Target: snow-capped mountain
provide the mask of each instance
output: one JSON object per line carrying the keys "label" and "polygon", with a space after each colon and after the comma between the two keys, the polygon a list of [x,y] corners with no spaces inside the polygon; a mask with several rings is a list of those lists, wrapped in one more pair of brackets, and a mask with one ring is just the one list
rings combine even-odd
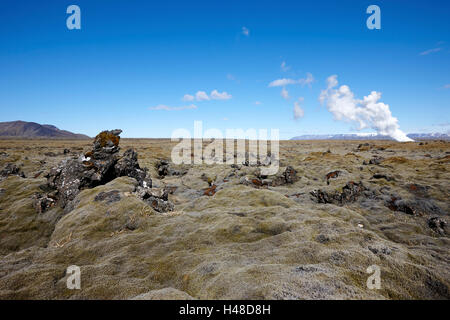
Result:
{"label": "snow-capped mountain", "polygon": [[[380,135],[376,133],[357,133],[355,134],[340,134],[318,135],[305,135],[297,136],[290,139],[292,140],[393,140],[390,136]],[[450,140],[450,135],[443,133],[411,133],[406,135],[413,140]]]}

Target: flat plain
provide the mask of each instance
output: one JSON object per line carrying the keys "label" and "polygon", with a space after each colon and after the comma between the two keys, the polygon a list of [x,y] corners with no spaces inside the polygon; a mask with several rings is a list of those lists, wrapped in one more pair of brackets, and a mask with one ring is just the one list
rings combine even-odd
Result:
{"label": "flat plain", "polygon": [[[169,158],[174,143],[164,139],[120,139],[121,154],[130,147],[137,150],[140,168],[147,168],[154,188],[169,190],[168,199],[173,205],[172,211],[160,212],[135,195],[137,181],[129,177],[119,177],[105,184],[82,190],[69,211],[56,205],[44,212],[37,212],[32,197],[41,191],[48,172],[66,158],[79,156],[89,151],[92,145],[91,140],[0,140],[0,169],[14,163],[21,173],[4,173],[0,180],[0,299],[450,299],[450,243],[447,223],[450,204],[450,142],[430,141],[400,143],[389,141],[281,141],[280,146],[280,170],[276,176],[261,177],[258,165],[174,165]],[[66,270],[71,264],[81,267],[81,290],[68,290]],[[369,289],[367,268],[374,265],[380,268],[381,289]],[[161,175],[161,160],[168,160],[167,170]]]}

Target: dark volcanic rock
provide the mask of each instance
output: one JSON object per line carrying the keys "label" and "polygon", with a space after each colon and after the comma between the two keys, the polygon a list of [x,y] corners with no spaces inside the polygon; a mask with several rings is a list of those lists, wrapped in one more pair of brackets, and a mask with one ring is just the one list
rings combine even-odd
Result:
{"label": "dark volcanic rock", "polygon": [[9,176],[11,175],[15,175],[25,178],[25,175],[19,167],[12,163],[7,163],[5,167],[0,172],[0,178],[4,178]]}
{"label": "dark volcanic rock", "polygon": [[81,190],[91,188],[105,184],[120,176],[128,176],[136,179],[141,187],[152,187],[151,178],[147,176],[147,171],[140,168],[137,158],[137,153],[131,149],[127,150],[122,157],[119,157],[119,143],[120,139],[119,134],[123,131],[118,130],[104,131],[96,136],[93,145],[93,150],[78,158],[69,158],[62,161],[57,167],[53,168],[47,176],[47,185],[46,189],[55,190],[56,197],[61,207],[64,208],[76,197]]}
{"label": "dark volcanic rock", "polygon": [[46,211],[55,205],[56,203],[55,199],[52,198],[47,195],[43,195],[39,193],[38,193],[33,196],[33,201],[32,203],[37,213],[42,213]]}
{"label": "dark volcanic rock", "polygon": [[341,173],[341,171],[337,170],[335,171],[330,172],[326,175],[326,179],[328,186],[329,184],[329,180],[332,179],[337,178]]}
{"label": "dark volcanic rock", "polygon": [[49,186],[58,191],[58,196],[61,207],[65,207],[68,202],[73,200],[80,191],[87,188],[91,188],[108,182],[113,179],[112,170],[115,160],[114,158],[99,160],[82,157],[78,159],[68,159],[64,160],[55,168],[53,168],[47,176]]}
{"label": "dark volcanic rock", "polygon": [[105,192],[100,192],[94,199],[94,201],[103,201],[107,203],[108,204],[110,204],[121,200],[121,198],[120,194],[118,190],[111,190],[113,191]]}
{"label": "dark volcanic rock", "polygon": [[391,200],[386,201],[385,205],[393,211],[397,211],[406,213],[406,214],[419,216],[434,215],[436,214],[441,215],[443,214],[442,210],[437,206],[435,205],[433,201],[426,199],[408,200],[400,199],[402,198],[391,197]]}
{"label": "dark volcanic rock", "polygon": [[160,212],[164,212],[173,211],[174,206],[168,199],[169,191],[163,188],[154,188],[152,189],[148,188],[138,187],[136,191],[137,196],[148,203],[155,211]]}
{"label": "dark volcanic rock", "polygon": [[330,203],[343,205],[344,204],[354,202],[363,194],[363,192],[369,190],[361,183],[356,183],[350,180],[342,189],[342,191],[338,191],[330,192],[319,190],[312,191],[311,194],[316,200],[319,203]]}
{"label": "dark volcanic rock", "polygon": [[160,160],[157,164],[156,166],[158,173],[160,177],[164,177],[168,175],[169,175],[169,162],[165,160]]}
{"label": "dark volcanic rock", "polygon": [[287,166],[283,175],[284,178],[286,182],[286,184],[291,184],[297,181],[297,172],[293,167],[289,166],[288,167]]}
{"label": "dark volcanic rock", "polygon": [[186,174],[187,171],[183,170],[177,170],[170,167],[169,162],[170,161],[164,160],[160,160],[156,165],[156,167],[158,174],[161,177],[159,178],[163,178],[166,176],[180,176]]}
{"label": "dark volcanic rock", "polygon": [[447,223],[443,218],[437,217],[430,217],[427,222],[429,227],[441,235],[444,235],[446,232],[445,228],[446,230]]}
{"label": "dark volcanic rock", "polygon": [[287,184],[292,184],[299,180],[297,176],[297,171],[291,166],[287,166],[285,170],[282,174],[277,176],[276,178],[272,180],[272,186],[279,186]]}
{"label": "dark volcanic rock", "polygon": [[112,155],[117,153],[120,149],[119,144],[121,131],[123,130],[117,129],[109,131],[104,131],[98,134],[95,138],[93,145],[93,149],[92,154],[95,159],[101,159],[108,158]]}
{"label": "dark volcanic rock", "polygon": [[373,179],[385,179],[387,181],[392,181],[396,180],[392,177],[382,174],[377,173],[372,176]]}
{"label": "dark volcanic rock", "polygon": [[363,161],[363,165],[378,165],[385,159],[381,157],[375,157],[371,159],[370,158],[369,162]]}
{"label": "dark volcanic rock", "polygon": [[217,187],[216,185],[212,185],[212,186],[208,188],[203,191],[203,195],[212,196],[216,193],[216,189]]}
{"label": "dark volcanic rock", "polygon": [[330,239],[327,235],[321,234],[320,234],[316,237],[316,241],[317,241],[323,244],[327,243],[331,240]]}
{"label": "dark volcanic rock", "polygon": [[138,156],[137,152],[132,149],[128,149],[124,154],[117,162],[114,167],[115,176],[126,176],[134,178],[139,182],[140,186],[152,188],[152,182],[151,178],[147,176],[147,169],[141,169],[138,162]]}

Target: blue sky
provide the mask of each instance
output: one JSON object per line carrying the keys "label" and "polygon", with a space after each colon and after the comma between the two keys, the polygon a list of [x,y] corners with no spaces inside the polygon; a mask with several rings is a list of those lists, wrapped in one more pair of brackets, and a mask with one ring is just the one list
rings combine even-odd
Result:
{"label": "blue sky", "polygon": [[[355,132],[357,126],[352,122],[337,121],[319,100],[320,92],[327,88],[326,78],[336,74],[340,85],[347,85],[358,99],[376,91],[382,93],[381,101],[387,104],[404,132],[448,132],[450,100],[450,3],[446,1],[236,1],[149,1],[99,0],[45,1],[1,0],[0,8],[0,121],[22,120],[53,124],[61,128],[93,136],[103,129],[122,128],[124,137],[170,137],[173,129],[184,128],[192,131],[194,120],[202,120],[204,128],[257,128],[278,128],[283,139],[303,134],[344,133]],[[381,8],[381,30],[369,30],[366,26],[366,8],[373,3]],[[73,3],[81,8],[81,30],[68,30],[66,8]],[[300,82],[286,86],[290,99],[281,97],[282,87],[269,87],[270,82],[279,79],[305,79],[309,72],[313,78],[313,83]],[[183,101],[183,95],[194,95],[203,90],[211,100],[203,101]],[[304,113],[303,117],[294,119],[294,105],[297,100]],[[212,90],[217,90],[219,100],[211,99]]]}

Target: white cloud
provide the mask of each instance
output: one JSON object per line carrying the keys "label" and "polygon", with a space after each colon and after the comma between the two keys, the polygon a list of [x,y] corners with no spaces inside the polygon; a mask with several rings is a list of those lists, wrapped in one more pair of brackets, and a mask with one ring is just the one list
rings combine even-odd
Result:
{"label": "white cloud", "polygon": [[249,36],[250,31],[249,30],[249,29],[244,26],[243,28],[242,26],[242,34],[246,36]]}
{"label": "white cloud", "polygon": [[284,86],[292,84],[294,84],[298,83],[297,80],[292,79],[288,79],[284,78],[282,79],[278,79],[273,81],[269,83],[269,87],[277,87]]}
{"label": "white cloud", "polygon": [[300,103],[303,102],[304,99],[301,97],[294,103],[294,110],[293,108],[294,115],[294,119],[297,119],[295,120],[302,118],[304,115],[304,111],[301,106]]}
{"label": "white cloud", "polygon": [[327,108],[333,115],[336,120],[340,120],[357,123],[359,126],[358,131],[369,127],[375,130],[380,134],[389,136],[398,141],[412,141],[404,132],[399,129],[398,120],[392,116],[389,105],[377,101],[381,98],[381,93],[373,91],[361,100],[355,99],[354,95],[348,86],[343,85],[336,89],[338,83],[336,75],[332,75],[327,79],[328,87],[321,92],[319,99],[322,103],[326,103]]}
{"label": "white cloud", "polygon": [[197,109],[197,106],[193,104],[185,106],[177,107],[173,107],[161,104],[162,105],[160,105],[153,107],[148,108],[151,110],[157,110],[174,111],[184,110],[193,109]]}
{"label": "white cloud", "polygon": [[288,100],[290,98],[287,90],[283,87],[281,92],[281,96],[285,99]]}
{"label": "white cloud", "polygon": [[202,91],[198,91],[195,96],[197,101],[201,101],[210,100],[210,99],[206,92]]}
{"label": "white cloud", "polygon": [[211,99],[218,100],[227,100],[232,98],[232,96],[226,92],[219,93],[217,90],[213,90],[210,95]]}
{"label": "white cloud", "polygon": [[194,96],[187,94],[185,94],[182,99],[184,101],[192,101],[194,100]]}
{"label": "white cloud", "polygon": [[303,86],[305,85],[309,85],[310,86],[314,80],[314,79],[311,73],[307,73],[307,74],[306,78],[298,79],[299,80],[284,78],[275,80],[269,83],[269,87],[277,87],[284,86],[288,85],[299,84]]}
{"label": "white cloud", "polygon": [[435,48],[424,51],[419,54],[420,55],[427,55],[433,53],[438,52],[442,50],[442,48],[438,47],[439,48]]}
{"label": "white cloud", "polygon": [[225,92],[220,92],[216,89],[212,91],[211,92],[209,96],[205,91],[196,91],[198,92],[194,96],[189,94],[185,94],[182,99],[184,101],[195,101],[193,100],[199,101],[218,100],[227,100],[232,98],[232,95],[224,91]]}
{"label": "white cloud", "polygon": [[284,60],[281,64],[281,69],[283,72],[287,72],[290,68],[290,66],[287,66],[286,62]]}

